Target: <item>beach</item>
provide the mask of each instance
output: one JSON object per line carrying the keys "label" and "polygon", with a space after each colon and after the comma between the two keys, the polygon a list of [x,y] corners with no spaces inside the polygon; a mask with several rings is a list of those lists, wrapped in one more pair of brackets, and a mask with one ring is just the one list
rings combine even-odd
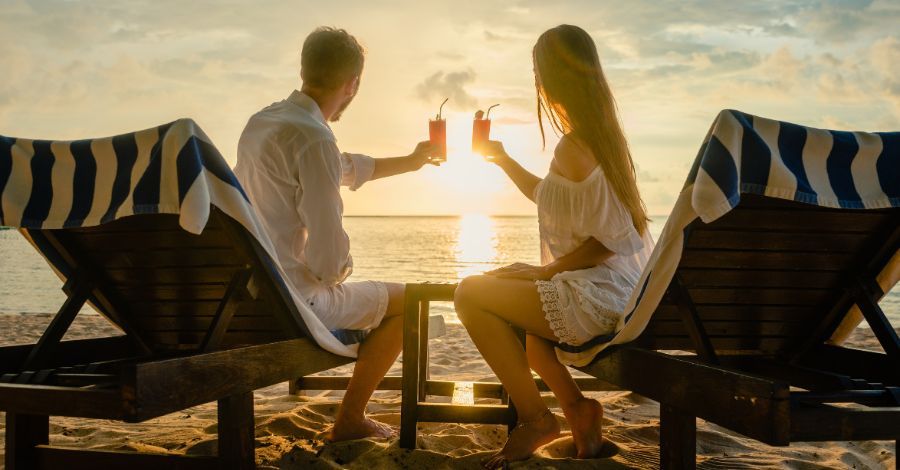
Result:
{"label": "beach", "polygon": [[[341,468],[382,469],[404,468],[455,469],[479,468],[479,461],[501,446],[507,434],[504,425],[419,424],[418,450],[401,450],[396,440],[362,440],[326,445],[321,434],[331,423],[343,391],[310,391],[291,397],[285,382],[255,392],[256,432],[256,458],[260,469],[334,469]],[[875,469],[895,467],[895,445],[890,441],[802,443],[783,448],[771,447],[698,419],[697,450],[699,468],[788,468],[797,469],[842,468]],[[539,449],[534,458],[511,467],[527,469],[550,468],[575,469],[658,468],[659,408],[656,402],[626,391],[588,393],[604,404],[607,457],[588,460],[575,460],[571,438],[565,435],[566,423],[551,395],[543,395],[564,429],[563,437]],[[54,445],[96,449],[212,455],[216,452],[216,406],[210,403],[141,423],[131,424],[112,421],[51,417],[50,442]],[[450,323],[444,336],[430,340],[432,378],[463,381],[496,381],[459,324]],[[50,320],[49,314],[1,314],[0,319],[0,345],[34,342]],[[371,417],[399,427],[400,393],[393,391],[377,391],[367,410]],[[99,315],[90,314],[77,317],[66,339],[87,338],[119,333]],[[854,347],[875,348],[877,342],[868,330],[858,329],[848,342]],[[348,375],[351,365],[328,371],[326,375]],[[400,375],[399,360],[389,374]],[[0,427],[0,442],[5,431]]]}

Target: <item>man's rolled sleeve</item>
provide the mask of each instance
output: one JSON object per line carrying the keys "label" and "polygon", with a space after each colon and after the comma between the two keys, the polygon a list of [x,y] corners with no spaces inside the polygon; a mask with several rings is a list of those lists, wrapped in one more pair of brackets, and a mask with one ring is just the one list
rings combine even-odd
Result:
{"label": "man's rolled sleeve", "polygon": [[352,259],[349,252],[350,248],[349,238],[342,226],[343,204],[340,194],[341,170],[340,153],[333,142],[324,141],[310,144],[299,160],[299,179],[303,194],[298,207],[299,214],[304,221],[308,232],[305,253],[308,267],[319,280],[328,285],[338,284],[348,277],[352,270]]}
{"label": "man's rolled sleeve", "polygon": [[341,153],[341,160],[342,171],[341,180],[342,186],[348,186],[351,191],[355,191],[365,183],[371,180],[374,173],[375,165],[375,159],[369,156],[361,154],[345,153]]}

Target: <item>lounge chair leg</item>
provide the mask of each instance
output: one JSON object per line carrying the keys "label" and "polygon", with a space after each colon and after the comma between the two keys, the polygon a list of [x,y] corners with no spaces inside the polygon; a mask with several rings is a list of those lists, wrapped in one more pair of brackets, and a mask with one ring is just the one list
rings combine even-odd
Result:
{"label": "lounge chair leg", "polygon": [[218,441],[219,457],[222,468],[239,469],[255,469],[255,447],[253,396],[253,392],[247,392],[218,400]]}
{"label": "lounge chair leg", "polygon": [[688,415],[670,405],[660,404],[660,469],[694,469],[696,465],[696,417]]}
{"label": "lounge chair leg", "polygon": [[36,446],[49,444],[49,417],[44,415],[31,415],[12,413],[6,413],[5,455],[5,466],[7,470],[21,470],[38,468]]}

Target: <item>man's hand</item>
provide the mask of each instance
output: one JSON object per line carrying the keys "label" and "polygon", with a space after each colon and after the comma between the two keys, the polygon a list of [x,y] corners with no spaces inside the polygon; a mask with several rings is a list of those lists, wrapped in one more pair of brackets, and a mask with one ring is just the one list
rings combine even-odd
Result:
{"label": "man's hand", "polygon": [[415,150],[407,157],[410,161],[412,165],[412,171],[418,170],[426,164],[431,164],[436,166],[440,166],[440,160],[432,160],[436,149],[434,145],[429,141],[422,141],[417,144]]}
{"label": "man's hand", "polygon": [[552,278],[552,274],[542,266],[536,266],[523,263],[515,263],[508,266],[486,272],[485,274],[501,278],[532,280],[548,280]]}

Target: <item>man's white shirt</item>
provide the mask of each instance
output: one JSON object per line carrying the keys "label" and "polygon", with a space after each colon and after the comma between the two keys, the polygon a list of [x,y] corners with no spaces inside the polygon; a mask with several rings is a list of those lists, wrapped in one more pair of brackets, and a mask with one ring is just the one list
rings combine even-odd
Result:
{"label": "man's white shirt", "polygon": [[336,139],[315,100],[296,90],[287,99],[268,106],[250,118],[239,140],[235,173],[249,197],[275,247],[279,263],[301,295],[308,298],[345,280],[352,272],[349,238],[342,225],[343,203],[340,194],[341,184],[355,190],[372,178],[375,162],[370,156],[340,152],[336,144]]}

